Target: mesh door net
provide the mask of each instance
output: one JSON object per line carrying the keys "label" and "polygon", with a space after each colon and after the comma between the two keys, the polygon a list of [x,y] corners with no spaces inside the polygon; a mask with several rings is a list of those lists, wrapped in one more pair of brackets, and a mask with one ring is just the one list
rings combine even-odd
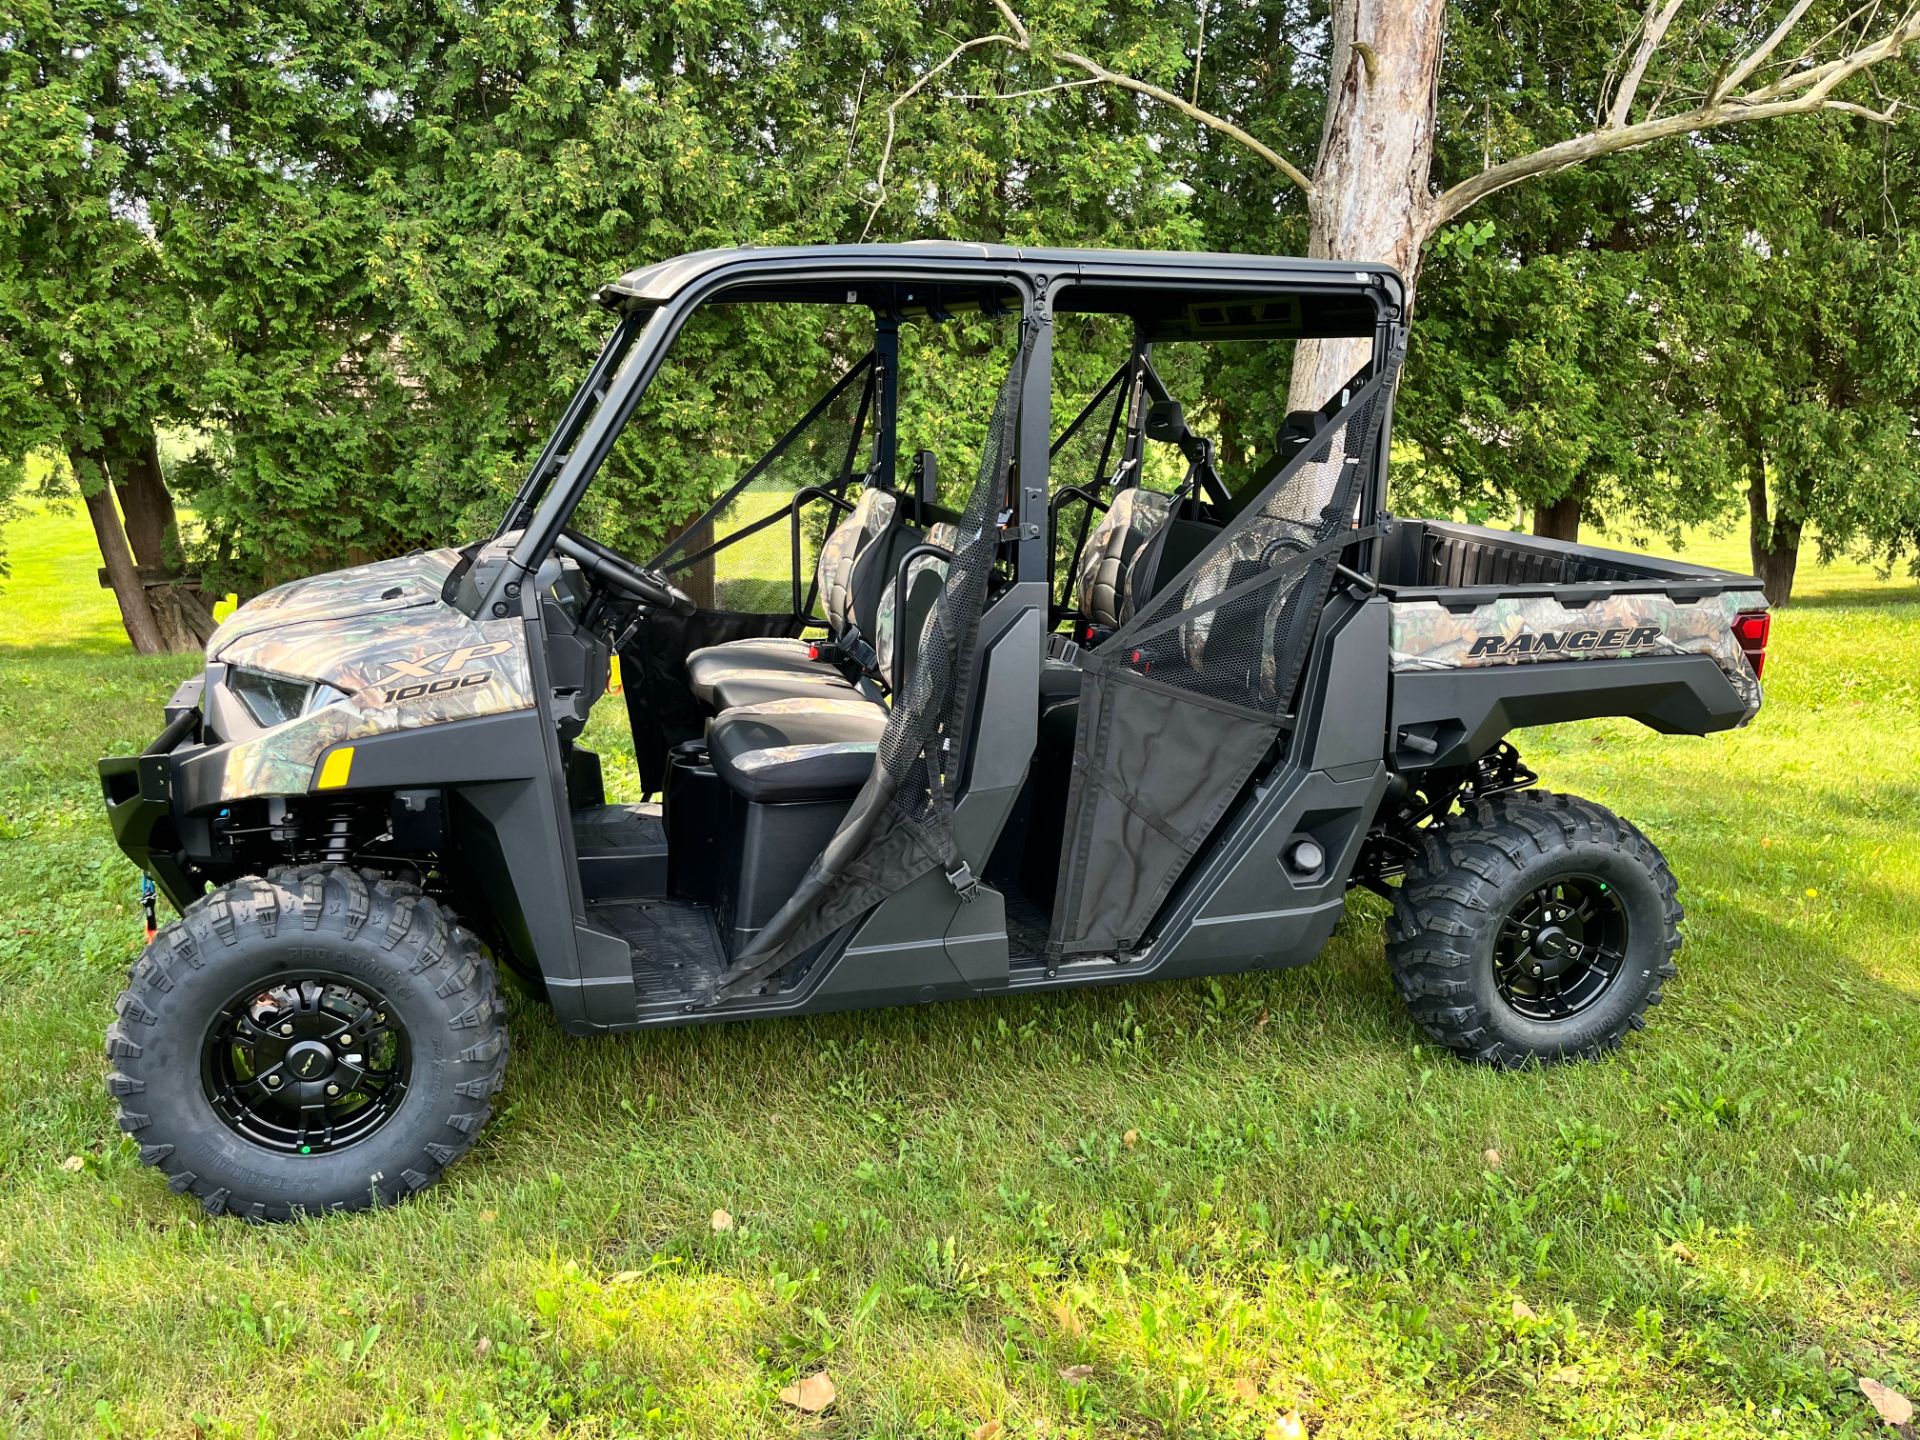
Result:
{"label": "mesh door net", "polygon": [[1287,712],[1342,550],[1366,534],[1355,529],[1355,509],[1373,464],[1398,360],[1397,352],[1323,424],[1311,440],[1182,572],[1085,660],[1063,854],[1049,948],[1057,954],[1100,954],[1134,949],[1180,875],[1290,721]]}
{"label": "mesh door net", "polygon": [[963,759],[967,688],[999,538],[998,517],[1014,452],[1018,404],[1031,353],[1031,325],[1023,326],[1021,347],[994,405],[977,478],[961,516],[945,583],[912,650],[903,690],[896,695],[870,776],[840,826],[791,898],[741,953],[717,996],[721,1000],[748,990],[815,943],[937,866],[951,875],[965,875],[952,833],[953,785]]}

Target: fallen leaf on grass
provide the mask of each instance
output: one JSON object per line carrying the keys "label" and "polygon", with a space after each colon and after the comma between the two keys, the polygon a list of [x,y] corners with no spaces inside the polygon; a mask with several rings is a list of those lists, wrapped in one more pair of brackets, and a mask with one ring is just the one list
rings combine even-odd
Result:
{"label": "fallen leaf on grass", "polygon": [[1271,1016],[1269,1011],[1263,1010],[1260,1014],[1255,1023],[1255,1028],[1263,1028],[1270,1022]]}
{"label": "fallen leaf on grass", "polygon": [[1136,1147],[1139,1140],[1139,1130],[1130,1128],[1122,1135],[1122,1143],[1125,1148],[1130,1150]]}
{"label": "fallen leaf on grass", "polygon": [[997,1440],[1002,1433],[1003,1427],[1000,1419],[994,1418],[984,1422],[972,1431],[972,1440]]}
{"label": "fallen leaf on grass", "polygon": [[1858,1386],[1883,1421],[1890,1426],[1899,1427],[1908,1424],[1915,1416],[1915,1406],[1904,1394],[1871,1378],[1862,1376],[1857,1379]]}
{"label": "fallen leaf on grass", "polygon": [[1061,1379],[1071,1384],[1082,1383],[1091,1377],[1094,1372],[1094,1367],[1089,1364],[1075,1364],[1063,1368],[1058,1372]]}
{"label": "fallen leaf on grass", "polygon": [[1054,1301],[1052,1309],[1053,1316],[1062,1329],[1077,1337],[1085,1333],[1085,1325],[1071,1304],[1065,1298]]}
{"label": "fallen leaf on grass", "polygon": [[1562,1366],[1548,1373],[1544,1378],[1548,1383],[1563,1384],[1578,1384],[1584,1377],[1584,1372],[1579,1366]]}
{"label": "fallen leaf on grass", "polygon": [[483,1223],[489,1224],[497,1222],[498,1217],[498,1211],[494,1209],[483,1209],[479,1214],[478,1218]]}
{"label": "fallen leaf on grass", "polygon": [[492,1343],[488,1337],[483,1336],[477,1341],[474,1351],[476,1358],[483,1358],[491,1351]]}
{"label": "fallen leaf on grass", "polygon": [[78,1173],[85,1168],[86,1160],[78,1154],[69,1156],[61,1162],[60,1168],[70,1173]]}
{"label": "fallen leaf on grass", "polygon": [[1697,1258],[1694,1252],[1684,1242],[1674,1241],[1670,1247],[1670,1252],[1680,1263],[1690,1265],[1697,1263]]}
{"label": "fallen leaf on grass", "polygon": [[642,1278],[643,1272],[636,1270],[623,1270],[610,1277],[609,1283],[616,1285],[630,1284]]}
{"label": "fallen leaf on grass", "polygon": [[823,1370],[802,1378],[780,1390],[777,1396],[782,1402],[808,1413],[820,1413],[833,1404],[837,1394],[835,1385],[827,1371]]}
{"label": "fallen leaf on grass", "polygon": [[1483,1151],[1483,1160],[1488,1168],[1498,1170],[1502,1164],[1502,1156],[1498,1149],[1489,1147]]}
{"label": "fallen leaf on grass", "polygon": [[715,1209],[710,1218],[710,1226],[713,1232],[718,1233],[733,1230],[735,1221],[731,1214],[724,1209]]}
{"label": "fallen leaf on grass", "polygon": [[1531,1306],[1522,1299],[1515,1297],[1511,1304],[1511,1315],[1516,1320],[1538,1320],[1537,1314]]}
{"label": "fallen leaf on grass", "polygon": [[1268,1427],[1266,1440],[1307,1440],[1308,1432],[1304,1422],[1296,1410],[1290,1410],[1277,1417]]}
{"label": "fallen leaf on grass", "polygon": [[1247,1377],[1240,1377],[1233,1383],[1233,1391],[1240,1401],[1250,1406],[1258,1403],[1261,1396],[1260,1387],[1256,1381]]}

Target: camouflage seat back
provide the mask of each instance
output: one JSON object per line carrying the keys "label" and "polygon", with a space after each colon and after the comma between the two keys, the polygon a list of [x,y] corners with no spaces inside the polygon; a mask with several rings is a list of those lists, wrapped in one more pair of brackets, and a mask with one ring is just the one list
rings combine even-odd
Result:
{"label": "camouflage seat back", "polygon": [[1105,628],[1116,627],[1125,620],[1126,580],[1132,562],[1151,538],[1166,525],[1172,514],[1172,497],[1135,486],[1119,492],[1084,544],[1077,562],[1076,596],[1079,613],[1085,620]]}
{"label": "camouflage seat back", "polygon": [[822,544],[816,574],[818,593],[830,630],[837,634],[846,628],[852,611],[859,563],[877,537],[889,528],[898,514],[898,495],[888,490],[868,488]]}
{"label": "camouflage seat back", "polygon": [[[922,555],[909,563],[905,588],[905,621],[897,614],[900,591],[890,576],[878,602],[874,641],[881,678],[893,689],[906,677],[894,675],[894,654],[899,626],[904,623],[909,640],[909,661],[947,574],[950,562],[936,556]],[[925,543],[953,552],[959,540],[958,526],[940,521],[926,531]]]}

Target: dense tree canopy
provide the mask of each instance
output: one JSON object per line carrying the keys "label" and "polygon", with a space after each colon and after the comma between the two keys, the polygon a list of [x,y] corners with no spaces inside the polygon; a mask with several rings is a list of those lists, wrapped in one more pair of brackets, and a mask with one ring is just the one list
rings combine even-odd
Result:
{"label": "dense tree canopy", "polygon": [[[1310,243],[1310,204],[1244,143],[1310,157],[1323,137],[1336,17],[1318,0],[1184,7],[1063,0],[1020,11],[1030,44],[979,43],[1015,12],[993,4],[767,0],[430,7],[340,0],[264,8],[215,0],[5,0],[0,26],[0,454],[0,501],[26,453],[57,455],[87,506],[137,644],[182,643],[202,618],[172,585],[186,571],[243,591],[307,571],[473,533],[491,522],[609,326],[591,292],[619,271],[706,244],[947,237],[1298,252]],[[1756,496],[1768,546],[1796,549],[1802,527],[1893,560],[1914,546],[1915,264],[1899,222],[1913,202],[1914,125],[1832,113],[1611,156],[1500,191],[1431,233],[1401,419],[1406,503],[1671,529]],[[643,550],[691,519],[731,462],[769,440],[797,397],[859,352],[861,338],[797,317],[703,326],[645,401],[649,446],[622,448],[599,491],[601,527]],[[1434,185],[1447,187],[1594,125],[1639,31],[1616,4],[1453,4],[1435,108]],[[1777,17],[1761,6],[1707,13],[1648,87],[1720,86],[1711,57],[1750,52]],[[1190,380],[1228,447],[1256,444],[1277,385],[1258,365],[1217,362]],[[165,478],[196,516],[182,541],[153,441],[168,426],[191,436],[194,457]],[[1072,351],[1064,391],[1092,392],[1105,356]],[[1904,60],[1874,73],[1887,99],[1920,93]],[[939,365],[966,366],[988,341],[956,331]]]}

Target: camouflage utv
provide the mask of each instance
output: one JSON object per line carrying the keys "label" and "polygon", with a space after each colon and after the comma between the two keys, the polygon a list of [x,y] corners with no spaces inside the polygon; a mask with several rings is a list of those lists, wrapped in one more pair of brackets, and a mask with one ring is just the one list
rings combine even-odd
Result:
{"label": "camouflage utv", "polygon": [[[1712,570],[1452,523],[1395,518],[1385,507],[1391,409],[1406,338],[1403,283],[1389,268],[1252,257],[912,245],[705,252],[632,272],[599,292],[613,333],[491,536],[292,584],[252,599],[221,628],[144,753],[100,762],[113,834],[178,918],[152,932],[106,1037],[121,1125],[179,1192],[256,1220],[386,1203],[428,1185],[475,1141],[503,1079],[508,1045],[496,966],[518,973],[572,1034],[1292,967],[1317,954],[1360,885],[1392,899],[1385,958],[1420,1028],[1461,1055],[1505,1067],[1600,1054],[1637,1026],[1673,972],[1681,917],[1673,875],[1648,837],[1594,802],[1541,792],[1505,737],[1516,728],[1611,714],[1686,735],[1743,726],[1758,711],[1769,618],[1757,581]],[[770,384],[740,386],[755,412],[697,452],[712,504],[642,563],[620,549],[603,479],[676,453],[641,402],[693,327],[786,306],[832,316]],[[1340,340],[1365,363],[1314,411],[1285,410],[1292,354]],[[638,776],[615,801],[582,731],[603,702],[630,732]],[[1196,375],[1237,377],[1239,404],[1201,403]]]}

